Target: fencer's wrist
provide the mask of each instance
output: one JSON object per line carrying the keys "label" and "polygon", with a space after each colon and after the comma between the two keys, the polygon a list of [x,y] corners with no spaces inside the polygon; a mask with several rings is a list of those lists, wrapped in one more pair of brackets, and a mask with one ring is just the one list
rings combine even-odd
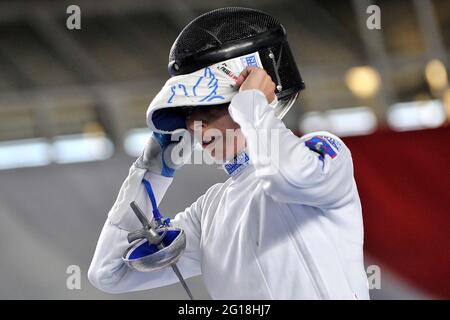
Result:
{"label": "fencer's wrist", "polygon": [[263,114],[267,111],[268,101],[264,93],[257,89],[251,89],[247,90],[244,90],[236,94],[233,98],[229,106],[229,113],[233,120],[242,126],[246,126],[248,124],[255,125],[258,119],[262,118]]}
{"label": "fencer's wrist", "polygon": [[158,186],[159,189],[163,190],[167,190],[173,180],[173,177],[166,177],[151,171],[147,171],[144,176],[144,180],[145,179],[152,182],[152,185],[157,186]]}
{"label": "fencer's wrist", "polygon": [[147,160],[144,156],[145,155],[141,155],[141,156],[137,158],[133,164],[136,168],[140,169],[144,169],[145,171],[150,172],[157,175],[164,176],[165,172],[163,172],[161,164],[158,164],[159,161],[155,161],[157,160],[155,159],[152,161]]}

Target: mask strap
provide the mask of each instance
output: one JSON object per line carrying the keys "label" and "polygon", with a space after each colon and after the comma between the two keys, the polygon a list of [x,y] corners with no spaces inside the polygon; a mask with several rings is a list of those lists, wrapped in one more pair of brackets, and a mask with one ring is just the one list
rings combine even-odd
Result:
{"label": "mask strap", "polygon": [[[271,60],[273,65],[274,71],[276,78],[277,84],[276,88],[278,92],[281,92],[282,89],[281,80],[278,72],[279,64],[281,60],[280,58],[278,62],[278,63],[276,62],[275,55],[274,55],[272,50],[269,48],[268,50],[269,54],[270,55],[268,55]],[[280,52],[280,56],[281,58],[281,50]]]}

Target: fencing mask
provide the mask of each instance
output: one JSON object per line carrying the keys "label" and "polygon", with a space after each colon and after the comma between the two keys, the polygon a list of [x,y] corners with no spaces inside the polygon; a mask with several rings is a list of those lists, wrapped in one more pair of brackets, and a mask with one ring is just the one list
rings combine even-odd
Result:
{"label": "fencing mask", "polygon": [[238,74],[247,66],[254,66],[264,68],[276,85],[277,103],[271,105],[275,110],[276,115],[281,119],[294,103],[299,93],[305,86],[290,49],[284,27],[273,17],[260,11],[246,8],[231,7],[214,10],[198,17],[188,24],[181,32],[173,44],[169,56],[168,72],[171,77],[149,106],[147,113],[147,122],[151,130],[164,133],[169,133],[180,127],[184,127],[184,115],[182,107],[208,105],[213,106],[219,104],[229,103],[238,90],[235,85]]}

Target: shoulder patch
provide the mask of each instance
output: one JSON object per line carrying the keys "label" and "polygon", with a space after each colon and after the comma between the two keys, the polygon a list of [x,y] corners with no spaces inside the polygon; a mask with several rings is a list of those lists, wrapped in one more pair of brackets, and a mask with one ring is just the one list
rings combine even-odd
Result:
{"label": "shoulder patch", "polygon": [[332,140],[334,143],[338,143],[336,140],[329,137],[321,136],[315,136],[305,141],[305,145],[311,150],[319,154],[322,161],[325,156],[325,155],[329,155],[331,158],[335,158],[338,154],[336,152],[337,150],[338,152],[341,147],[339,142],[339,149],[336,147],[336,151],[331,147],[332,142],[328,140],[328,138]]}
{"label": "shoulder patch", "polygon": [[342,143],[337,140],[329,136],[322,136],[322,138],[326,139],[335,149],[335,150],[339,152],[342,148]]}

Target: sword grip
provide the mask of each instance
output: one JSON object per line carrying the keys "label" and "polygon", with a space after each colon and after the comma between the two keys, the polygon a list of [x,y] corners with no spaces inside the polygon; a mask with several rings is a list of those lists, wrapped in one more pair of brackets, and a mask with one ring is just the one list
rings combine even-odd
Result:
{"label": "sword grip", "polygon": [[139,207],[135,201],[131,201],[130,205],[133,211],[143,226],[146,228],[150,227],[150,222],[148,219]]}

